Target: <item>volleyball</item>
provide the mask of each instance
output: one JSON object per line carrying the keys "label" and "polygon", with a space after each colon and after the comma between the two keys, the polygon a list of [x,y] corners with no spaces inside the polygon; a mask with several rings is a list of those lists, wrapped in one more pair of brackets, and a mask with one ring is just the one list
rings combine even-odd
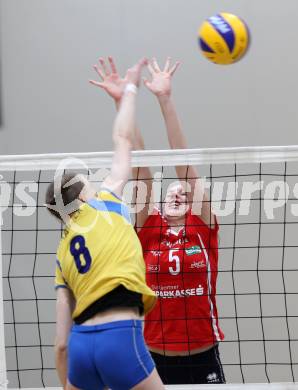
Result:
{"label": "volleyball", "polygon": [[226,65],[234,63],[240,60],[244,55],[248,49],[250,37],[248,28],[243,20],[241,20],[238,16],[224,12],[210,17],[204,21],[199,30],[199,44],[202,52],[205,57],[212,62],[222,65]]}

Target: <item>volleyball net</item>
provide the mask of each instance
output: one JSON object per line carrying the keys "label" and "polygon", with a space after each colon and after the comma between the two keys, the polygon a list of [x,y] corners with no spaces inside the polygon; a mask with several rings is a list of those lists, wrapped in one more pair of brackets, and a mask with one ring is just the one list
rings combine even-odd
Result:
{"label": "volleyball net", "polygon": [[[282,147],[236,148],[133,152],[132,162],[134,167],[149,166],[153,171],[154,203],[162,204],[166,190],[171,183],[177,181],[174,166],[195,165],[204,181],[214,213],[218,216],[220,228],[217,298],[220,325],[226,339],[220,343],[220,352],[227,383],[219,388],[247,388],[294,389],[298,375],[298,146]],[[111,165],[112,153],[104,153],[9,156],[0,156],[1,194],[2,266],[0,272],[1,291],[0,312],[0,386],[11,388],[51,388],[60,387],[54,365],[55,303],[54,276],[57,245],[61,237],[63,227],[50,216],[44,205],[46,188],[52,180],[58,166],[66,172],[73,171],[85,173],[99,188]],[[137,207],[133,190],[136,184],[131,180],[126,187],[124,196],[133,216]],[[206,385],[168,387],[175,389],[206,389]]]}

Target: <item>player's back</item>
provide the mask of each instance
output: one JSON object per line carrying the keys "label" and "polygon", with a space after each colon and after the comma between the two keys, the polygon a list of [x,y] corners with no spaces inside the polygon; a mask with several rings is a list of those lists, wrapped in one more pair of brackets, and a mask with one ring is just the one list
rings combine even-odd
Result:
{"label": "player's back", "polygon": [[73,318],[77,316],[95,301],[114,289],[121,284],[129,290],[144,294],[143,295],[145,313],[153,304],[155,299],[152,291],[145,284],[145,269],[141,245],[131,223],[127,206],[113,194],[107,191],[101,191],[97,197],[82,205],[72,218],[72,222],[65,230],[57,252],[57,262],[56,285],[66,284],[72,291],[77,302]]}

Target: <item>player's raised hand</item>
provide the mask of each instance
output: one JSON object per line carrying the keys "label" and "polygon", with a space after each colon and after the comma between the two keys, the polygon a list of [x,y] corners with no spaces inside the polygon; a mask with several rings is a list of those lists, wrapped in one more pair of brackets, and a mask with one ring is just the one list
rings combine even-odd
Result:
{"label": "player's raised hand", "polygon": [[171,96],[171,79],[181,62],[176,62],[175,64],[171,65],[171,58],[167,57],[165,65],[162,71],[154,57],[148,64],[148,69],[152,77],[151,81],[145,78],[143,80],[146,87],[154,94],[158,97],[161,96]]}
{"label": "player's raised hand", "polygon": [[142,70],[144,66],[148,64],[148,60],[145,58],[141,58],[135,65],[128,69],[126,75],[125,80],[126,78],[127,83],[131,83],[137,86],[139,86],[141,75]]}
{"label": "player's raised hand", "polygon": [[127,82],[126,78],[121,78],[118,72],[114,61],[112,57],[108,57],[109,67],[103,58],[99,58],[99,64],[95,64],[93,67],[102,81],[90,80],[88,81],[92,84],[105,90],[116,102],[121,100],[124,89]]}

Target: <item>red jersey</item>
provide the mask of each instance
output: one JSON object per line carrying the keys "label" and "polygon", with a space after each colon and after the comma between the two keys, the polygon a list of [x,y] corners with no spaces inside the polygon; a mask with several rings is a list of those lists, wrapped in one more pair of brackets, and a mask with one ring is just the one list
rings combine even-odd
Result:
{"label": "red jersey", "polygon": [[147,345],[153,348],[176,351],[186,351],[214,344],[225,337],[219,327],[216,303],[216,284],[218,269],[218,223],[214,228],[210,228],[200,218],[189,211],[186,215],[186,225],[177,233],[171,229],[164,217],[157,211],[147,219],[143,227],[138,233],[142,245],[146,267],[146,277],[148,286],[154,290],[159,299],[151,312],[146,316],[144,334]]}

